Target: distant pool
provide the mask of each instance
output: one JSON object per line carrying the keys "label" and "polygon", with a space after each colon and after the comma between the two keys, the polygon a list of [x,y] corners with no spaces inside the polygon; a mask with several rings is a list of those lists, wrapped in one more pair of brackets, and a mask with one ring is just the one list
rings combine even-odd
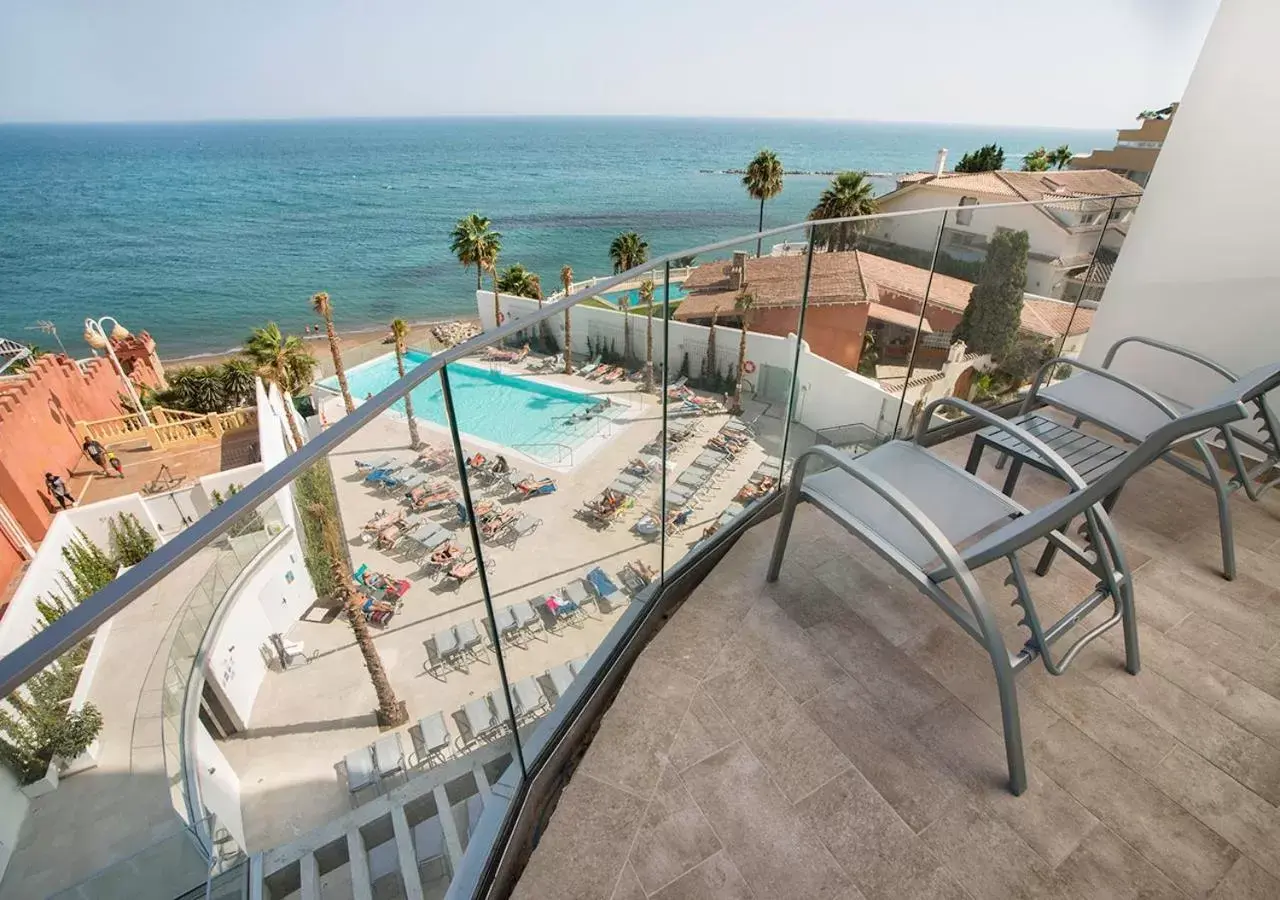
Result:
{"label": "distant pool", "polygon": [[[576,448],[600,431],[600,419],[571,423],[569,418],[594,406],[599,398],[549,384],[537,378],[518,377],[467,364],[455,363],[448,367],[459,430],[470,436],[521,451],[530,456],[553,464],[563,462],[563,447]],[[394,352],[389,353],[347,371],[350,391],[356,400],[380,391],[399,378]],[[447,427],[439,376],[433,376],[410,393],[416,418]],[[410,349],[405,356],[406,369],[428,360],[431,354]],[[336,392],[339,388],[335,376],[319,381],[320,386]],[[401,400],[393,408],[404,415],[404,404]]]}
{"label": "distant pool", "polygon": [[[640,304],[639,288],[629,290],[605,292],[600,295],[603,299],[620,306],[624,301],[629,306],[634,307]],[[673,282],[670,286],[670,300],[674,302],[684,299],[687,295],[681,282]],[[662,305],[664,286],[660,283],[655,283],[654,300],[655,307]]]}

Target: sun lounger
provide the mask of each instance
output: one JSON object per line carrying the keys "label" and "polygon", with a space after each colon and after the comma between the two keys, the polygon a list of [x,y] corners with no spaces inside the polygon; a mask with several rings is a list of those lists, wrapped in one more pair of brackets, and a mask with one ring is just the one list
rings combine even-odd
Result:
{"label": "sun lounger", "polygon": [[611,384],[616,382],[626,374],[622,367],[615,367],[600,378],[602,383]]}
{"label": "sun lounger", "polygon": [[589,589],[585,581],[581,579],[575,579],[564,586],[562,593],[568,601],[574,603],[585,611],[586,604],[590,603],[595,604],[596,598]]}
{"label": "sun lounger", "polygon": [[612,491],[618,494],[628,496],[633,496],[639,493],[647,484],[647,480],[631,476],[622,475],[618,477],[609,485],[608,490]]}
{"label": "sun lounger", "polygon": [[602,359],[598,356],[583,366],[576,369],[576,374],[588,377],[600,367]]}
{"label": "sun lounger", "polygon": [[677,477],[675,483],[691,489],[697,489],[702,487],[709,479],[709,470],[694,467],[684,471]]}
{"label": "sun lounger", "polygon": [[618,587],[601,567],[596,567],[587,573],[586,580],[598,598],[614,604],[616,597],[620,592]]}
{"label": "sun lounger", "polygon": [[525,498],[537,495],[554,493],[558,488],[554,478],[546,477],[539,479],[527,478],[515,484],[516,490]]}
{"label": "sun lounger", "polygon": [[557,624],[567,623],[571,624],[575,623],[586,615],[585,611],[579,605],[568,600],[562,592],[553,592],[540,599],[539,603],[547,609]]}
{"label": "sun lounger", "polygon": [[379,783],[377,769],[371,748],[366,746],[348,753],[344,758],[343,764],[350,797],[354,802],[360,790],[370,787],[377,787]]}
{"label": "sun lounger", "polygon": [[460,735],[457,741],[457,747],[461,751],[477,743],[487,740],[501,729],[497,711],[491,699],[491,693],[470,701],[454,714],[455,720],[459,726]]}
{"label": "sun lounger", "polygon": [[548,705],[547,700],[536,680],[533,676],[527,676],[511,684],[511,700],[518,720],[527,720],[533,718],[545,710]]}
{"label": "sun lounger", "polygon": [[[1165,412],[1166,420],[1104,474],[1089,483],[1055,451],[1028,430],[975,405],[946,396],[923,408],[914,440],[891,440],[855,458],[828,446],[813,446],[798,456],[779,522],[767,580],[778,580],[796,508],[804,500],[824,512],[906,576],[915,588],[941,607],[982,649],[984,657],[991,662],[1001,707],[1010,789],[1018,795],[1028,787],[1014,676],[1039,659],[1051,675],[1063,675],[1080,650],[1118,624],[1122,626],[1126,670],[1137,675],[1140,665],[1133,577],[1105,503],[1137,471],[1164,455],[1177,442],[1193,441],[1208,430],[1246,421],[1252,405],[1280,384],[1279,363],[1246,374],[1206,404],[1178,415]],[[1069,492],[1031,510],[974,476],[929,452],[920,442],[936,412],[943,405],[971,416],[1017,443],[1066,484]],[[1017,551],[1046,542],[1086,570],[1087,594],[1056,621],[1042,619]],[[1011,654],[981,585],[994,583],[1011,585],[1029,638]],[[1089,614],[1110,601],[1113,614],[1068,642],[1067,637]],[[1006,581],[978,578],[974,571],[996,562],[1011,575]],[[1083,517],[1083,548],[1064,532],[1078,518]],[[805,474],[810,460],[831,465],[828,470]]]}
{"label": "sun lounger", "polygon": [[688,376],[683,376],[667,387],[668,395],[673,398],[680,398],[685,390],[685,386],[688,380]]}
{"label": "sun lounger", "polygon": [[573,683],[575,673],[571,671],[568,663],[563,663],[547,670],[547,676],[557,694],[557,699],[563,698]]}
{"label": "sun lounger", "polygon": [[511,604],[510,608],[512,616],[527,633],[531,635],[535,632],[545,630],[542,618],[531,603],[527,599]]}
{"label": "sun lounger", "polygon": [[717,471],[722,467],[729,457],[725,454],[717,452],[704,451],[699,454],[690,465],[711,471]]}
{"label": "sun lounger", "polygon": [[442,759],[444,753],[452,745],[452,739],[442,712],[436,712],[420,719],[416,726],[410,729],[410,737],[414,747],[413,758],[415,766],[423,766]]}
{"label": "sun lounger", "polygon": [[375,471],[379,471],[388,469],[397,461],[392,457],[388,457],[372,463],[359,460],[355,460],[355,467],[358,472],[367,474]]}
{"label": "sun lounger", "polygon": [[395,774],[404,774],[406,770],[406,761],[400,732],[388,732],[377,739],[373,746],[373,750],[379,777],[383,779]]}

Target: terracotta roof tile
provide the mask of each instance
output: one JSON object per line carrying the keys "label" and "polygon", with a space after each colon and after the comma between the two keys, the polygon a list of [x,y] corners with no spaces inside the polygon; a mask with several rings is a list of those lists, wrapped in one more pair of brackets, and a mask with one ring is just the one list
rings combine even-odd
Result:
{"label": "terracotta roof tile", "polygon": [[[928,270],[862,251],[815,254],[810,285],[810,303],[817,305],[871,301],[870,317],[914,328],[917,317],[878,302],[885,290],[921,300],[928,286],[929,303],[962,312],[967,307],[974,284],[936,272],[930,284]],[[805,256],[753,258],[746,262],[747,288],[755,295],[757,307],[785,308],[799,305],[803,284]],[[688,296],[677,309],[677,319],[708,318],[715,312],[725,316],[732,313],[738,292],[728,290],[729,261],[714,261],[696,267],[683,284]],[[1072,320],[1073,303],[1051,299],[1026,297],[1020,321],[1024,330],[1050,337],[1060,337],[1071,321],[1071,334],[1085,333],[1092,323],[1093,310],[1081,308]]]}
{"label": "terracotta roof tile", "polygon": [[1013,200],[1039,200],[1125,194],[1142,194],[1142,188],[1132,181],[1106,169],[1087,169],[1038,172],[1002,171],[975,173],[944,172],[940,175],[924,172],[907,175],[897,179],[900,186],[922,184],[959,193],[983,193],[1007,197]]}

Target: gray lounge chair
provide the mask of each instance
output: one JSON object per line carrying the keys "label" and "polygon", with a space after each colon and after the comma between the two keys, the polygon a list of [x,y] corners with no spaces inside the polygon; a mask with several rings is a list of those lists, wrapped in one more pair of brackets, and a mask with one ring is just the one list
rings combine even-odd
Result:
{"label": "gray lounge chair", "polygon": [[491,693],[470,701],[454,714],[455,720],[459,726],[459,735],[456,745],[461,752],[469,747],[488,738],[499,726],[498,716],[491,699]]}
{"label": "gray lounge chair", "polygon": [[[1098,425],[1127,441],[1137,445],[1169,421],[1187,413],[1191,406],[1156,390],[1121,377],[1109,371],[1119,350],[1125,345],[1139,345],[1195,363],[1231,385],[1239,383],[1239,377],[1218,363],[1190,350],[1138,335],[1120,339],[1108,350],[1101,367],[1094,367],[1066,357],[1052,360],[1041,369],[1025,399],[1021,415],[1026,418],[1037,405],[1044,404],[1074,416],[1077,426],[1082,419]],[[1263,393],[1247,399],[1261,428],[1262,439],[1230,424],[1217,428],[1236,474],[1226,481],[1207,444],[1207,434],[1189,440],[1200,465],[1172,451],[1162,455],[1165,461],[1213,489],[1217,501],[1224,576],[1234,580],[1236,565],[1228,496],[1242,488],[1252,501],[1275,482],[1259,480],[1272,471],[1280,457],[1280,429]],[[1077,370],[1070,377],[1050,385],[1042,382],[1061,365]],[[1243,443],[1262,454],[1262,461],[1251,467],[1245,463],[1239,444]]]}
{"label": "gray lounge chair", "polygon": [[348,753],[344,759],[343,765],[348,786],[349,796],[353,803],[357,800],[360,791],[370,787],[378,788],[379,783],[378,774],[371,748],[366,746]]}
{"label": "gray lounge chair", "polygon": [[376,763],[379,779],[385,779],[396,774],[406,774],[406,761],[400,732],[390,732],[379,737],[373,746],[373,752]]}
{"label": "gray lounge chair", "polygon": [[527,634],[531,636],[536,632],[545,631],[545,624],[541,616],[530,602],[525,599],[511,604],[509,608],[512,617]]}
{"label": "gray lounge chair", "polygon": [[[1175,442],[1247,417],[1243,401],[1280,385],[1280,365],[1252,372],[1211,402],[1165,423],[1101,478],[1088,485],[1059,455],[1030,432],[970,403],[951,398],[936,400],[924,409],[914,440],[894,440],[854,458],[828,446],[813,446],[798,457],[782,511],[767,580],[777,581],[798,502],[811,502],[883,557],[985,649],[992,663],[1000,700],[1011,791],[1021,795],[1027,784],[1014,675],[1039,658],[1051,675],[1062,675],[1079,651],[1118,623],[1123,627],[1127,671],[1137,675],[1140,665],[1132,576],[1110,518],[1102,503],[1134,473],[1163,454]],[[1008,432],[1034,451],[1069,486],[1068,494],[1034,510],[1026,509],[980,479],[928,452],[920,443],[934,411],[944,404]],[[1090,572],[1097,586],[1057,622],[1043,626],[1017,554],[1018,549],[1045,539]],[[1010,654],[973,571],[1001,559],[1008,562],[1012,586],[1030,636],[1016,654]],[[1053,646],[1107,599],[1115,605],[1113,615],[1082,634],[1061,654]],[[1082,514],[1086,545],[1082,549],[1062,534],[1070,522]],[[807,465],[815,459],[832,467],[806,476]],[[951,581],[962,600],[953,600],[942,587]]]}
{"label": "gray lounge chair", "polygon": [[502,534],[503,542],[510,545],[514,545],[522,538],[532,533],[542,524],[543,520],[532,516],[526,513],[521,513]]}
{"label": "gray lounge chair", "polygon": [[533,676],[528,676],[517,681],[511,685],[512,702],[517,716],[521,722],[533,718],[546,708],[547,700],[536,680]]}
{"label": "gray lounge chair", "polygon": [[568,663],[564,663],[547,670],[547,676],[556,692],[557,700],[564,697],[574,680],[575,676]]}
{"label": "gray lounge chair", "polygon": [[409,731],[414,747],[415,766],[427,765],[439,760],[453,742],[442,712],[437,712],[419,720],[416,726]]}
{"label": "gray lounge chair", "polygon": [[586,612],[586,604],[596,605],[597,598],[589,589],[585,581],[580,578],[565,585],[562,591],[564,597]]}

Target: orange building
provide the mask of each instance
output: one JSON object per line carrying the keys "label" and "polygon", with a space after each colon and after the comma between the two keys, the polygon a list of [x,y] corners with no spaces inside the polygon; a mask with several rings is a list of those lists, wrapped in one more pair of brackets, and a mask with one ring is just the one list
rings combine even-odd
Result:
{"label": "orange building", "polygon": [[[813,352],[850,370],[857,370],[866,332],[874,333],[881,362],[904,361],[909,355],[918,326],[923,336],[916,360],[920,366],[942,365],[974,285],[961,279],[934,272],[931,282],[928,270],[857,250],[814,254],[802,337]],[[674,318],[696,324],[739,325],[741,318],[734,306],[740,294],[748,290],[755,299],[749,330],[779,336],[797,333],[806,262],[805,255],[752,258],[736,252],[732,260],[706,263],[695,268],[682,285],[687,293]],[[1073,338],[1087,333],[1094,312],[1063,301],[1027,296],[1022,309],[1022,332],[1059,342],[1068,331]],[[919,317],[927,289],[929,303],[924,318]]]}

